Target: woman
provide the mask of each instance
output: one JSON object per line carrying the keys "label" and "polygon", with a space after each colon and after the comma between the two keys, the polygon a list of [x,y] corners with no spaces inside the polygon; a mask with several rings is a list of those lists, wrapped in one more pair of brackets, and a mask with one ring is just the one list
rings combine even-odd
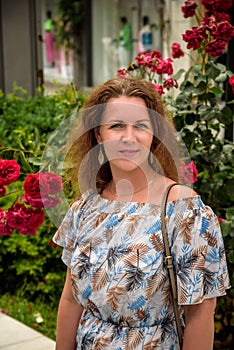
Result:
{"label": "woman", "polygon": [[139,32],[138,37],[138,43],[137,47],[138,55],[144,54],[152,51],[152,32],[148,16],[144,16],[143,19],[143,26]]}
{"label": "woman", "polygon": [[119,64],[119,68],[121,69],[129,65],[131,58],[132,50],[133,46],[132,41],[132,31],[130,23],[128,23],[127,18],[124,16],[120,18],[121,26],[118,37],[117,42],[118,56]]}
{"label": "woman", "polygon": [[52,67],[56,66],[55,65],[55,58],[54,39],[54,22],[52,18],[52,13],[51,11],[47,11],[47,18],[44,24],[45,36],[46,53],[47,61],[51,66]]}
{"label": "woman", "polygon": [[[170,292],[167,269],[164,262],[164,246],[162,236],[160,218],[160,205],[164,193],[169,184],[178,181],[180,168],[178,162],[181,155],[180,143],[163,108],[160,97],[149,82],[133,78],[110,80],[96,89],[91,95],[81,118],[81,124],[74,131],[68,155],[70,166],[76,164],[71,176],[77,181],[78,174],[80,188],[84,193],[78,201],[74,202],[54,237],[54,241],[64,248],[62,258],[67,267],[67,276],[58,311],[56,350],[90,349],[137,349],[179,349],[178,339]],[[168,199],[166,217],[168,236],[175,265],[181,321],[185,318],[184,339],[183,350],[213,349],[214,317],[216,297],[224,294],[229,285],[223,242],[217,219],[211,208],[203,204],[199,195],[187,186],[177,185],[171,189]]]}

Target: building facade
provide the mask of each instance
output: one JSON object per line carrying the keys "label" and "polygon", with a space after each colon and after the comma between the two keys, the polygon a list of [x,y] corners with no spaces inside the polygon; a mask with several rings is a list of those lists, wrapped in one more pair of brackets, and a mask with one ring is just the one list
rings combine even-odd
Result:
{"label": "building facade", "polygon": [[[184,50],[181,34],[191,26],[190,19],[184,19],[180,9],[184,2],[184,0],[85,0],[85,20],[82,32],[82,38],[78,54],[71,51],[68,60],[64,58],[64,52],[61,47],[57,53],[55,67],[49,67],[46,61],[45,49],[44,30],[43,24],[48,10],[52,11],[53,15],[56,16],[56,0],[0,0],[0,88],[6,93],[12,91],[14,82],[26,89],[29,93],[33,94],[37,86],[43,85],[45,80],[56,80],[63,83],[74,81],[78,87],[95,86],[103,82],[107,79],[115,76],[119,67],[117,49],[117,40],[120,29],[120,17],[125,16],[130,24],[132,29],[133,47],[131,55],[132,60],[137,54],[138,33],[142,25],[142,16],[148,16],[152,27],[153,37],[153,49],[161,51],[164,58],[171,57],[170,46],[172,42],[180,42]],[[187,55],[183,60],[175,61],[175,68],[185,67],[190,63]]]}

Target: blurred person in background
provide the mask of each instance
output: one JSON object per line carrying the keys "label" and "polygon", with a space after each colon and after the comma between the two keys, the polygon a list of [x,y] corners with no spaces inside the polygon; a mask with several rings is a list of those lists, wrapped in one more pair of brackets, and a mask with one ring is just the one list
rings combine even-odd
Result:
{"label": "blurred person in background", "polygon": [[128,22],[126,16],[125,18],[124,16],[120,18],[121,23],[121,27],[117,41],[118,57],[119,63],[119,67],[120,69],[124,68],[128,66],[131,60],[133,44],[132,46],[132,31],[131,26]]}
{"label": "blurred person in background", "polygon": [[47,63],[52,67],[56,66],[55,65],[55,57],[54,38],[54,22],[52,18],[52,13],[51,11],[47,11],[47,18],[44,23],[45,39],[46,53]]}

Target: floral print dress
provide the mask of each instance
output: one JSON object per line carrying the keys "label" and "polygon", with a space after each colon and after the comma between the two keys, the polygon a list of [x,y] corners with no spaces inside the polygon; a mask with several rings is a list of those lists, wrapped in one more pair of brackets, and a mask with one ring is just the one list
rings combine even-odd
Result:
{"label": "floral print dress", "polygon": [[[105,199],[95,193],[87,193],[72,205],[53,239],[55,243],[63,247],[62,261],[71,269],[73,296],[84,307],[77,333],[77,350],[99,349],[120,350],[179,349],[176,327],[171,299],[167,269],[164,260],[164,247],[160,219],[160,205],[146,203],[113,201]],[[225,289],[229,288],[229,282],[224,247],[217,218],[210,207],[204,205],[199,195],[167,203],[166,219],[169,239],[177,277],[178,297],[179,305],[184,305],[201,303],[205,299],[225,295]],[[181,317],[182,319],[182,307],[180,306]]]}

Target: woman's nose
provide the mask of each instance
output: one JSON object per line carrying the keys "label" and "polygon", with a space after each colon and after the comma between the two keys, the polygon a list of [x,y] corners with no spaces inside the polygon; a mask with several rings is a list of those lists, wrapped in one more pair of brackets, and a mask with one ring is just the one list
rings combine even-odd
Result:
{"label": "woman's nose", "polygon": [[124,131],[123,130],[122,141],[125,142],[136,142],[136,135],[135,130],[133,125],[127,125]]}

